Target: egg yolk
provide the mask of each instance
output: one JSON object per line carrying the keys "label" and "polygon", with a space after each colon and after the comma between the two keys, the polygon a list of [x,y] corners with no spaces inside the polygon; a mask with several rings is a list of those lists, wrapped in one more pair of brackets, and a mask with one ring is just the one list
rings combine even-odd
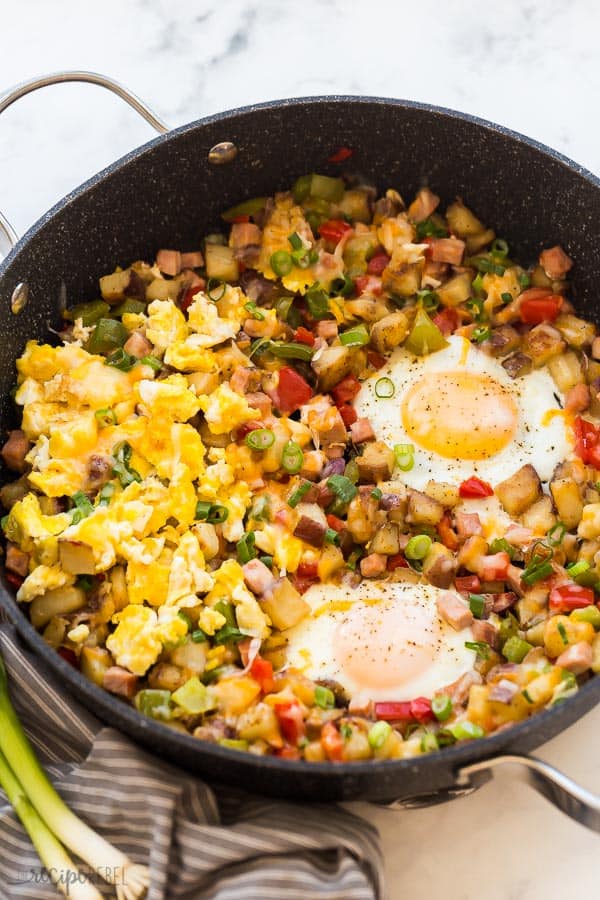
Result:
{"label": "egg yolk", "polygon": [[507,446],[515,434],[518,414],[515,402],[508,390],[488,375],[469,372],[435,372],[413,385],[404,396],[401,410],[404,429],[417,445],[446,458],[476,460],[491,457]]}
{"label": "egg yolk", "polygon": [[336,628],[333,642],[334,656],[341,671],[365,689],[401,688],[402,684],[425,672],[431,666],[441,639],[439,621],[426,606],[415,603],[382,602],[371,604],[355,602]]}

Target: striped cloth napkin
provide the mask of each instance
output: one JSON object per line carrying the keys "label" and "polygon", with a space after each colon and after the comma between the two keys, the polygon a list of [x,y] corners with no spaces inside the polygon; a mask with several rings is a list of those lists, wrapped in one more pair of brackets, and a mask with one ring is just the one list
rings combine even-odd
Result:
{"label": "striped cloth napkin", "polygon": [[[78,814],[134,860],[150,866],[152,883],[147,900],[182,898],[198,900],[378,900],[383,897],[383,867],[377,832],[369,823],[334,805],[303,805],[260,798],[229,788],[210,788],[200,780],[145,753],[117,731],[104,726],[60,688],[32,654],[24,650],[13,628],[4,624],[0,628],[0,645],[10,677],[14,704],[39,755],[61,795]],[[45,900],[57,897],[23,829],[0,791],[0,900]],[[108,886],[105,897],[115,896]],[[95,881],[100,891],[106,886]]]}

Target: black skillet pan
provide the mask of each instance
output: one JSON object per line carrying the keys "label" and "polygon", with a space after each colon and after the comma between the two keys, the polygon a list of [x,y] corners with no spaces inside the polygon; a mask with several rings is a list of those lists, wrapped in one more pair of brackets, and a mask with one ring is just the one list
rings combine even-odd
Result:
{"label": "black skillet pan", "polygon": [[[47,341],[60,321],[60,306],[96,297],[99,276],[132,259],[151,258],[159,246],[195,246],[199,236],[220,224],[219,212],[245,198],[288,188],[298,175],[312,170],[338,175],[340,168],[326,161],[340,145],[355,149],[347,168],[374,181],[380,190],[392,185],[408,196],[428,182],[446,203],[461,195],[483,220],[491,222],[523,259],[536,258],[541,247],[560,243],[575,260],[573,291],[578,311],[600,324],[597,296],[600,274],[597,224],[600,220],[600,180],[554,151],[496,125],[463,114],[406,101],[338,96],[278,101],[212,116],[171,131],[121,86],[91,73],[65,73],[25,84],[0,100],[0,111],[32,89],[61,81],[82,80],[108,87],[136,108],[162,135],[122,158],[62,200],[18,241],[0,267],[0,420],[2,432],[16,425],[10,394],[15,378],[15,362],[28,338]],[[600,832],[600,801],[545,764],[525,755],[578,719],[600,700],[600,677],[591,679],[575,696],[560,705],[492,736],[414,759],[330,765],[257,757],[199,741],[145,717],[88,681],[47,646],[14,601],[14,593],[2,575],[0,606],[22,636],[73,695],[102,719],[160,755],[214,781],[236,784],[272,796],[317,801],[361,799],[407,807],[442,801],[473,790],[489,779],[495,767],[507,764],[571,816]],[[0,219],[0,236],[9,247],[16,239],[9,224]]]}

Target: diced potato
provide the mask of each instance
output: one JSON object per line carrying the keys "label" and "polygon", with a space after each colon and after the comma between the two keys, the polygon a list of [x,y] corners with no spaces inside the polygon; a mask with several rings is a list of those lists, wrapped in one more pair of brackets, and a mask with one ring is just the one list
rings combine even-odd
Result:
{"label": "diced potato", "polygon": [[445,588],[449,588],[453,581],[457,568],[457,562],[453,553],[442,544],[434,541],[429,552],[423,562],[423,576],[432,584],[438,587]]}
{"label": "diced potato", "polygon": [[334,545],[326,545],[322,551],[318,563],[318,576],[322,582],[327,581],[333,573],[344,567],[345,563],[342,551]]}
{"label": "diced potato", "polygon": [[220,244],[206,243],[205,248],[205,260],[207,277],[221,280],[227,282],[237,281],[239,276],[239,267],[232,248]]}
{"label": "diced potato", "polygon": [[424,492],[430,497],[441,503],[444,508],[451,508],[457,505],[460,501],[458,487],[449,483],[443,482],[438,482],[431,480],[425,486]]}
{"label": "diced potato", "polygon": [[372,752],[368,739],[367,733],[353,724],[350,736],[346,741],[344,747],[344,759],[347,761],[357,761],[371,758]]}
{"label": "diced potato", "polygon": [[403,341],[407,334],[409,329],[409,323],[405,314],[401,311],[397,311],[382,318],[373,325],[370,334],[372,344],[377,351],[384,354],[390,351],[399,345]]}
{"label": "diced potato", "polygon": [[261,739],[267,742],[272,747],[279,748],[283,746],[283,742],[280,732],[276,714],[273,707],[265,703],[259,703],[242,713],[237,723],[237,729],[240,738],[251,741]]}
{"label": "diced potato", "polygon": [[219,386],[220,378],[218,372],[193,372],[185,375],[188,384],[195,389],[197,394],[210,394]]}
{"label": "diced potato", "polygon": [[533,465],[527,464],[510,477],[496,486],[495,492],[507,513],[512,516],[519,516],[540,497],[542,493],[541,483],[538,475]]}
{"label": "diced potato", "polygon": [[395,456],[393,450],[383,442],[379,441],[375,441],[364,445],[363,454],[355,458],[358,468],[360,481],[363,483],[376,483],[390,479],[395,465]]}
{"label": "diced potato", "polygon": [[534,707],[538,709],[548,703],[551,699],[555,689],[562,679],[562,670],[558,667],[554,666],[550,671],[540,674],[527,684],[526,689],[526,695],[525,699]]}
{"label": "diced potato", "polygon": [[555,320],[554,325],[568,344],[573,347],[580,348],[587,344],[591,344],[596,334],[596,329],[594,324],[569,314],[562,314]]}
{"label": "diced potato", "polygon": [[43,637],[46,643],[56,649],[60,647],[64,640],[69,623],[67,619],[57,616],[52,618],[46,626],[43,633]]}
{"label": "diced potato", "polygon": [[125,293],[130,281],[131,275],[130,268],[101,277],[99,280],[101,294],[103,299],[112,304],[124,299],[126,295]]}
{"label": "diced potato", "polygon": [[471,287],[471,277],[469,273],[460,273],[447,281],[438,288],[436,290],[442,305],[446,307],[456,307],[470,298],[472,290]]}
{"label": "diced potato", "polygon": [[270,618],[274,626],[281,631],[294,626],[304,618],[310,611],[309,606],[286,576],[277,580],[271,590],[259,601],[263,610]]}
{"label": "diced potato", "polygon": [[532,360],[533,364],[536,368],[545,365],[549,360],[563,352],[565,344],[559,331],[551,325],[547,323],[542,323],[532,328],[525,336],[523,340],[523,352]]}
{"label": "diced potato", "polygon": [[356,189],[345,190],[342,198],[337,204],[339,211],[343,214],[356,221],[366,223],[370,222],[371,218],[371,214],[369,200],[369,195],[366,190]]}
{"label": "diced potato", "polygon": [[553,511],[552,501],[550,497],[545,495],[533,503],[521,516],[521,521],[524,526],[533,530],[536,535],[545,535],[556,523],[556,517]]}
{"label": "diced potato", "polygon": [[148,675],[148,684],[152,689],[165,690],[172,692],[178,690],[187,681],[187,677],[177,665],[164,662],[156,665],[151,669]]}
{"label": "diced potato", "polygon": [[379,759],[385,759],[400,758],[402,754],[402,750],[403,740],[401,735],[396,730],[392,729],[382,746],[374,750],[373,753],[374,758]]}
{"label": "diced potato", "polygon": [[544,647],[545,620],[533,625],[527,629],[525,636],[526,641],[536,647]]}
{"label": "diced potato", "polygon": [[435,526],[440,522],[444,514],[444,509],[441,503],[428,495],[419,491],[411,490],[409,493],[406,521],[418,525],[428,525]]}
{"label": "diced potato", "polygon": [[545,614],[547,608],[549,589],[543,584],[538,584],[528,588],[523,595],[517,602],[515,609],[519,622],[522,627],[526,627],[535,622],[540,616]]}
{"label": "diced potato", "polygon": [[311,762],[322,762],[326,761],[326,755],[321,743],[319,740],[315,740],[308,743],[304,749],[304,759]]}
{"label": "diced potato", "polygon": [[396,555],[399,551],[399,532],[398,525],[394,523],[388,522],[378,529],[375,534],[369,548],[369,552],[387,555]]}
{"label": "diced potato", "polygon": [[342,345],[338,345],[325,348],[311,364],[313,369],[318,376],[320,389],[324,392],[328,391],[352,371],[354,361],[352,353],[350,348]]}
{"label": "diced potato", "polygon": [[592,648],[593,658],[591,667],[592,671],[596,674],[600,674],[600,633],[598,633],[594,639],[592,643]]}
{"label": "diced potato", "polygon": [[565,393],[583,380],[583,372],[581,364],[576,354],[572,351],[568,351],[553,358],[548,363],[548,368],[558,388],[561,392]]}
{"label": "diced potato", "polygon": [[579,523],[581,519],[583,508],[583,503],[579,487],[575,481],[571,478],[557,478],[550,482],[550,490],[560,519],[568,530],[575,528]]}
{"label": "diced potato", "polygon": [[96,685],[102,687],[105,673],[114,663],[111,655],[108,650],[98,647],[93,647],[83,646],[80,657],[80,669],[83,674]]}
{"label": "diced potato", "polygon": [[219,537],[214,525],[206,522],[199,522],[192,528],[198,540],[199,545],[203,553],[206,560],[208,561],[216,557],[219,552],[220,545]]}
{"label": "diced potato", "polygon": [[590,644],[595,640],[595,631],[593,625],[588,622],[577,621],[563,615],[550,617],[546,622],[544,636],[544,645],[548,656],[553,659],[559,657],[569,645],[584,641]]}
{"label": "diced potato", "polygon": [[197,675],[201,675],[205,671],[206,662],[207,646],[206,642],[197,643],[193,641],[188,637],[183,644],[176,647],[170,654],[171,662],[176,666]]}
{"label": "diced potato", "polygon": [[408,298],[414,296],[421,287],[421,282],[424,265],[424,260],[419,260],[412,263],[404,263],[394,270],[389,266],[385,269],[382,275],[382,282],[383,288],[391,294],[403,298]]}
{"label": "diced potato", "polygon": [[467,237],[466,242],[467,250],[469,254],[475,254],[493,241],[496,235],[493,229],[488,228],[480,232]]}
{"label": "diced potato", "polygon": [[583,506],[581,519],[578,526],[578,536],[588,539],[594,539],[600,536],[600,503],[593,503]]}
{"label": "diced potato", "polygon": [[347,518],[347,527],[349,532],[354,540],[359,543],[366,543],[372,539],[376,531],[378,520],[378,503],[375,498],[369,496],[365,496],[358,494],[350,503],[348,507]]}
{"label": "diced potato", "polygon": [[496,357],[504,357],[516,351],[520,345],[521,341],[519,333],[510,325],[502,325],[492,330],[489,344],[492,355]]}
{"label": "diced potato", "polygon": [[446,211],[446,218],[452,232],[460,238],[466,238],[480,233],[486,230],[484,225],[474,214],[471,210],[466,207],[459,198],[454,203],[449,206]]}
{"label": "diced potato", "polygon": [[73,586],[62,586],[37,597],[32,601],[29,611],[31,622],[36,629],[41,629],[55,616],[63,616],[77,611],[84,607],[87,600],[85,592],[80,588]]}
{"label": "diced potato", "polygon": [[468,538],[460,549],[458,555],[458,565],[463,567],[471,572],[478,573],[482,557],[487,554],[488,548],[488,544],[482,536],[475,535]]}
{"label": "diced potato", "polygon": [[96,569],[95,565],[93,549],[88,545],[81,542],[65,541],[59,541],[59,553],[61,566],[64,571],[73,574],[95,574]]}
{"label": "diced potato", "polygon": [[213,693],[221,711],[225,717],[237,717],[247,710],[260,694],[261,690],[259,683],[249,676],[243,675],[235,677],[222,679],[212,686]]}
{"label": "diced potato", "polygon": [[182,276],[171,279],[156,278],[146,287],[146,299],[149,303],[154,300],[171,300],[175,301],[178,297],[182,286]]}

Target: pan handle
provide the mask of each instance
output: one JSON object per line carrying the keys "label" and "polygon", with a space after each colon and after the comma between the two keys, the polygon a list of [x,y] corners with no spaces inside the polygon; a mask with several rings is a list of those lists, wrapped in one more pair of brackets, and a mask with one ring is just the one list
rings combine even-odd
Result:
{"label": "pan handle", "polygon": [[[143,101],[117,81],[97,73],[85,71],[63,71],[31,79],[20,84],[10,89],[0,97],[0,114],[15,102],[29,93],[51,85],[70,82],[82,82],[96,85],[105,88],[118,96],[127,103],[141,116],[161,135],[171,130]],[[16,232],[0,211],[0,258],[5,257],[15,245],[18,239]]]}
{"label": "pan handle", "polygon": [[568,816],[593,831],[600,833],[600,797],[582,787],[554,767],[536,757],[511,754],[507,754],[462,767],[456,774],[456,780],[453,786],[439,792],[402,797],[390,802],[378,804],[390,809],[406,809],[421,808],[470,794],[492,779],[497,770],[507,767],[517,779],[527,784],[547,799]]}

